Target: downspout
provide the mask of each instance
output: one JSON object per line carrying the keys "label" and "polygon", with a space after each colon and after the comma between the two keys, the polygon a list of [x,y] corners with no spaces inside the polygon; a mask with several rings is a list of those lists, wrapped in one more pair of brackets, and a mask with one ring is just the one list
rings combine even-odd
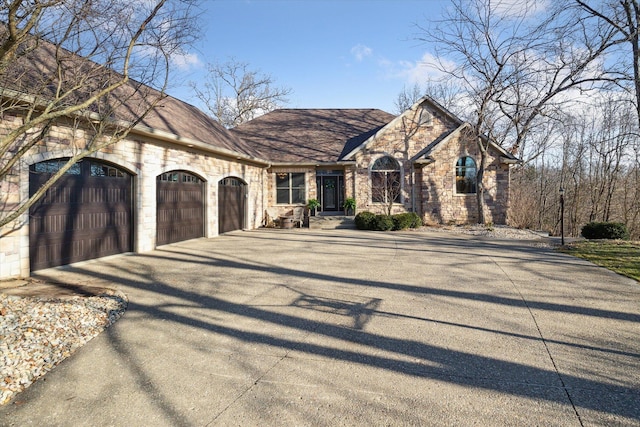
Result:
{"label": "downspout", "polygon": [[415,166],[412,162],[411,165],[411,212],[416,212],[415,207]]}
{"label": "downspout", "polygon": [[265,214],[266,210],[269,206],[268,205],[268,189],[264,188],[265,184],[265,180],[268,175],[268,169],[272,167],[272,165],[270,162],[269,165],[265,167],[261,176],[262,198],[262,210],[261,214],[262,216],[261,223],[262,227],[267,225],[267,221],[265,221]]}
{"label": "downspout", "polygon": [[353,165],[355,166],[351,166],[352,182],[352,196],[356,202],[356,207],[354,211],[354,215],[358,214],[357,213],[358,206],[357,202],[356,187],[357,170],[357,166]]}

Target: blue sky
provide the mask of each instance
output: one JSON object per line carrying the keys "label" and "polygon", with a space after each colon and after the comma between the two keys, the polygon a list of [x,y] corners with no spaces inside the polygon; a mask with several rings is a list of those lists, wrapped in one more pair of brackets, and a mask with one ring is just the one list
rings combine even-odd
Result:
{"label": "blue sky", "polygon": [[437,19],[448,4],[445,0],[204,0],[202,39],[184,60],[168,93],[201,107],[186,84],[188,80],[196,81],[202,80],[206,62],[225,61],[230,57],[249,63],[250,67],[271,75],[277,83],[291,88],[289,108],[377,108],[394,113],[394,101],[404,85],[410,86],[425,73],[423,63],[430,47],[415,39],[419,31],[415,24],[427,25],[430,19]]}

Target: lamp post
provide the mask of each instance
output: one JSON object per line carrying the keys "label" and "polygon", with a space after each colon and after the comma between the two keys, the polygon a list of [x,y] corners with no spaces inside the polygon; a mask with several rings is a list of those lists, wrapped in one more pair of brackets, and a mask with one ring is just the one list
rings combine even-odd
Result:
{"label": "lamp post", "polygon": [[561,186],[559,190],[560,202],[561,211],[560,214],[560,219],[561,245],[565,246],[563,245],[565,244],[564,233],[564,188]]}

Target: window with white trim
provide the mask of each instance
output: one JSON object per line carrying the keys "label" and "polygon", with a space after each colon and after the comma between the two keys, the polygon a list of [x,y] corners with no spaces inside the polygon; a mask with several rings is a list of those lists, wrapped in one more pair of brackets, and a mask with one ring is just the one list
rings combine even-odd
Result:
{"label": "window with white trim", "polygon": [[401,174],[399,162],[390,156],[385,156],[376,160],[372,167],[371,172],[372,203],[401,203]]}

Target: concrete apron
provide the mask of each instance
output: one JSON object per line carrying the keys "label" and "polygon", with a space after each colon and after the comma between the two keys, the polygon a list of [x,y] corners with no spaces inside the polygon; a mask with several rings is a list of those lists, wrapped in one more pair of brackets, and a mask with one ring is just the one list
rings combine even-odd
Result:
{"label": "concrete apron", "polygon": [[640,413],[640,285],[586,262],[520,241],[491,241],[465,236],[427,232],[386,233],[345,230],[257,230],[175,244],[143,255],[117,257],[65,269],[40,272],[40,277],[70,283],[112,287],[127,293],[131,302],[124,317],[0,410],[1,425],[194,425],[639,425]]}

